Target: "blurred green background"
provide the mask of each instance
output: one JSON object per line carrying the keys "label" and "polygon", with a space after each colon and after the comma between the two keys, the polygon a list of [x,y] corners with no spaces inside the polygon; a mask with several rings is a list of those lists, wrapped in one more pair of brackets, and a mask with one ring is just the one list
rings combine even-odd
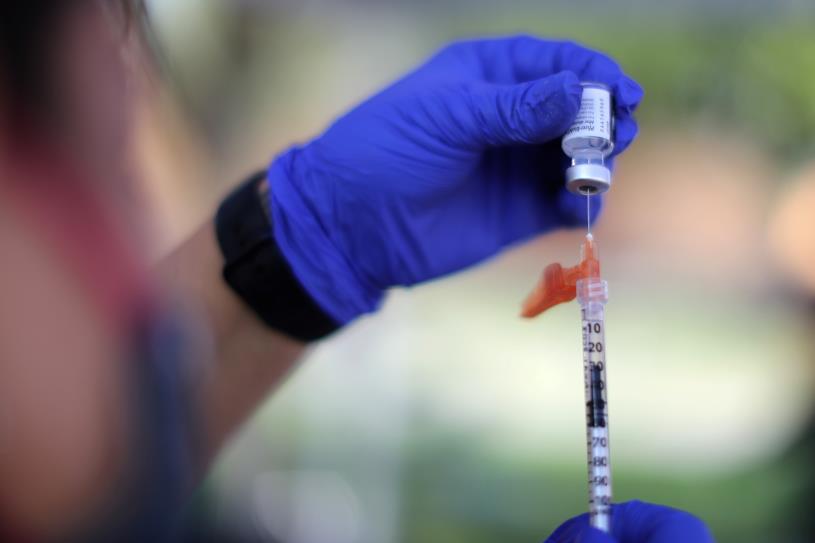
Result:
{"label": "blurred green background", "polygon": [[[815,487],[815,350],[812,343],[815,283],[815,7],[810,2],[624,2],[436,1],[156,0],[151,3],[165,74],[151,80],[140,123],[140,156],[161,239],[168,248],[205,217],[228,188],[290,144],[315,136],[336,116],[455,38],[522,33],[576,40],[610,53],[645,89],[639,141],[621,159],[596,232],[611,292],[607,316],[609,389],[615,500],[652,500],[689,510],[706,519],[720,542],[815,541],[811,500]],[[383,311],[318,346],[233,443],[202,490],[196,512],[197,529],[239,541],[320,542],[526,542],[543,540],[559,523],[586,510],[582,366],[577,307],[566,305],[530,323],[517,318],[520,301],[549,261],[576,261],[581,232],[562,232],[516,248],[478,268],[413,290],[392,292]]]}

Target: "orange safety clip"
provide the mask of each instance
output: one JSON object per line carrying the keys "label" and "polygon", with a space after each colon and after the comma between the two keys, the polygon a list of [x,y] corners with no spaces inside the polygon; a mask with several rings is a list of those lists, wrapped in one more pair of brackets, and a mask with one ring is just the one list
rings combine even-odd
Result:
{"label": "orange safety clip", "polygon": [[546,267],[540,280],[524,302],[522,307],[521,316],[525,318],[535,317],[553,306],[573,300],[576,296],[576,284],[579,279],[600,278],[600,264],[595,243],[591,234],[587,235],[581,246],[582,261],[577,265],[569,268],[564,268],[558,263],[553,263]]}

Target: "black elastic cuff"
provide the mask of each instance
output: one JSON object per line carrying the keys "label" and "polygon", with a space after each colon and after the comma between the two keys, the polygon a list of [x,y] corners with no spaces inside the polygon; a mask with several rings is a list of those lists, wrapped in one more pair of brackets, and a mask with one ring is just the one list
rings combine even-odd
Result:
{"label": "black elastic cuff", "polygon": [[260,190],[267,175],[261,171],[242,184],[223,201],[218,210],[215,221],[217,239],[225,259],[223,278],[245,303],[270,327],[296,339],[306,342],[317,340],[329,335],[340,327],[317,304],[298,281],[274,239],[272,224]]}

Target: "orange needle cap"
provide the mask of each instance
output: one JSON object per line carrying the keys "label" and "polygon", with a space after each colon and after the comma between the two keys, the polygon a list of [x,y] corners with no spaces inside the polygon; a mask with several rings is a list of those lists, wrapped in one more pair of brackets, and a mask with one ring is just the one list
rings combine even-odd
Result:
{"label": "orange needle cap", "polygon": [[524,301],[521,313],[524,318],[532,318],[552,307],[559,304],[571,301],[576,297],[576,284],[578,280],[587,278],[600,276],[600,264],[597,256],[596,245],[591,234],[588,234],[581,247],[582,260],[578,265],[568,268],[564,268],[558,263],[551,264],[546,267],[541,278],[533,290]]}

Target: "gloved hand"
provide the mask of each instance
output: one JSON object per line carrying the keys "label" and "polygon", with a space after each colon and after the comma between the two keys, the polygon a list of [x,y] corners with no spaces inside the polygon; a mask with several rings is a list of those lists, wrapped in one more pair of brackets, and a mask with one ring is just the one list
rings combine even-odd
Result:
{"label": "gloved hand", "polygon": [[578,516],[564,522],[544,543],[713,543],[714,539],[708,529],[702,521],[689,513],[668,507],[636,501],[632,501],[612,506],[611,535],[607,534],[590,526],[588,513]]}
{"label": "gloved hand", "polygon": [[270,204],[276,241],[303,286],[329,315],[341,324],[377,308],[388,286],[411,285],[454,272],[491,256],[509,244],[560,227],[585,222],[585,200],[564,191],[563,173],[566,165],[559,141],[577,114],[581,93],[580,80],[603,82],[612,88],[616,106],[616,154],[628,147],[638,130],[632,114],[642,96],[642,89],[608,57],[572,43],[517,37],[455,43],[441,50],[424,65],[336,121],[323,135],[303,146],[292,148],[274,160],[269,170]]}

